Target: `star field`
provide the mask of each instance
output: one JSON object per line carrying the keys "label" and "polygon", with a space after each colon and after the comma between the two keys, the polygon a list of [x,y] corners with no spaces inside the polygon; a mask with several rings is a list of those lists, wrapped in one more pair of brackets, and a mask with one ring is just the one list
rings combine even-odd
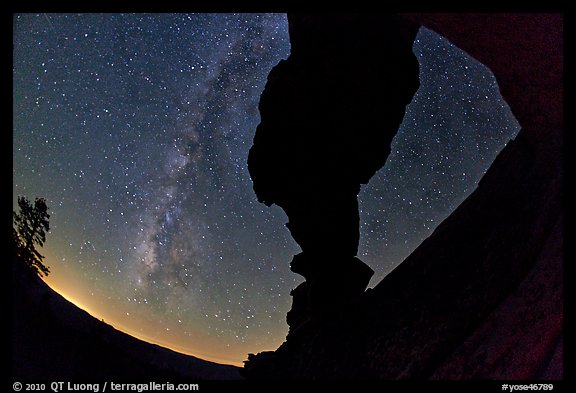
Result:
{"label": "star field", "polygon": [[[14,16],[13,121],[13,206],[18,195],[45,197],[51,212],[51,227],[43,253],[52,272],[47,280],[56,290],[108,323],[137,336],[207,359],[240,365],[248,353],[277,348],[287,333],[285,316],[291,305],[290,292],[302,279],[289,270],[289,261],[300,250],[284,225],[287,218],[281,209],[258,204],[245,163],[259,119],[258,100],[271,67],[290,54],[287,21],[284,14],[23,14]],[[371,286],[398,265],[472,190],[504,144],[518,133],[518,125],[500,96],[495,80],[488,70],[439,36],[423,28],[413,46],[421,65],[421,87],[408,109],[386,165],[360,193],[361,233],[359,256],[376,271]]]}
{"label": "star field", "polygon": [[361,212],[361,234],[359,254],[367,264],[378,267],[371,282],[375,285],[413,250],[471,193],[498,153],[520,130],[518,123],[501,97],[494,75],[483,65],[432,31],[422,28],[416,38],[413,49],[420,63],[420,87],[407,109],[404,120],[392,144],[392,150],[386,164],[361,191],[359,199]]}

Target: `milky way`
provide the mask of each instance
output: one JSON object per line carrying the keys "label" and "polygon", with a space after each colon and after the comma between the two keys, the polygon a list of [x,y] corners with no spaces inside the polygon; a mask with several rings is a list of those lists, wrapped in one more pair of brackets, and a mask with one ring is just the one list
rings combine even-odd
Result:
{"label": "milky way", "polygon": [[[287,332],[285,317],[291,303],[290,292],[302,279],[289,271],[289,261],[299,250],[285,226],[286,216],[277,206],[269,208],[257,203],[245,162],[259,118],[258,101],[270,69],[290,52],[286,15],[218,14],[26,14],[14,16],[13,121],[13,206],[18,195],[46,197],[51,213],[51,229],[43,252],[52,271],[47,282],[98,317],[140,337],[209,359],[239,364],[248,353],[277,348]],[[407,112],[386,165],[360,193],[362,227],[359,256],[376,271],[372,286],[396,266],[471,192],[498,152],[518,131],[518,125],[499,95],[493,76],[485,68],[429,30],[422,30],[413,48],[421,63],[421,86]]]}

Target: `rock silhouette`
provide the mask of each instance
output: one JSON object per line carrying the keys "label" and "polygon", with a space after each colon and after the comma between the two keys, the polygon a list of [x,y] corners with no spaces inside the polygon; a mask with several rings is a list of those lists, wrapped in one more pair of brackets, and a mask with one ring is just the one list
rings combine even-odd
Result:
{"label": "rock silhouette", "polygon": [[417,59],[410,48],[419,28],[406,22],[400,23],[397,15],[377,16],[339,15],[311,16],[289,14],[289,21],[292,50],[288,59],[280,62],[270,73],[259,103],[261,118],[248,159],[248,166],[258,200],[268,205],[276,204],[283,208],[289,220],[286,226],[303,251],[291,262],[291,270],[306,277],[306,282],[292,292],[294,305],[287,319],[292,329],[308,320],[311,315],[324,312],[364,292],[374,271],[356,257],[359,240],[359,217],[357,197],[361,184],[365,184],[384,164],[390,152],[390,144],[404,116],[405,110],[419,86],[419,71]]}
{"label": "rock silhouette", "polygon": [[[419,24],[433,29],[489,67],[495,75],[504,98],[523,128],[498,156],[473,193],[410,256],[371,291],[353,290],[359,295],[333,306],[330,315],[316,316],[305,299],[310,297],[313,274],[302,270],[306,283],[294,290],[294,304],[288,318],[292,328],[286,342],[275,351],[249,356],[242,373],[250,379],[562,379],[563,268],[562,67],[562,14],[412,14],[394,16],[289,15],[292,57],[272,71],[260,105],[262,122],[258,129],[250,158],[250,169],[258,199],[266,204],[277,203],[287,211],[291,232],[304,251],[292,261],[292,270],[311,269],[327,275],[338,266],[328,256],[327,245],[350,257],[357,242],[352,194],[357,184],[365,182],[385,162],[391,137],[401,118],[393,109],[373,117],[366,102],[347,120],[347,108],[329,103],[338,102],[338,90],[324,78],[340,65],[353,60],[355,69],[379,69],[370,55],[354,57],[358,53],[345,51],[355,39],[372,52],[383,52],[382,58],[393,58],[397,48],[409,45]],[[337,74],[347,88],[346,103],[362,102],[366,78],[347,72]],[[396,79],[399,91],[406,87],[406,101],[415,87],[409,66],[397,75],[389,67],[382,79]],[[373,33],[357,36],[357,29],[385,29],[382,25],[390,25],[386,40]],[[360,285],[360,279],[342,280],[337,284],[342,292],[347,284]],[[318,224],[328,216],[326,231]],[[361,130],[371,130],[382,135],[363,134]],[[337,158],[338,154],[343,145],[350,147]],[[319,158],[320,166],[309,166]],[[317,90],[305,89],[311,83]]]}

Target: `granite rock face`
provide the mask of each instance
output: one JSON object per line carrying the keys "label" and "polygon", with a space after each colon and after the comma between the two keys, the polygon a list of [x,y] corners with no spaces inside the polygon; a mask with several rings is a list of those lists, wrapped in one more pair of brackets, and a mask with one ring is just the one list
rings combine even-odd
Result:
{"label": "granite rock face", "polygon": [[[348,302],[338,302],[330,313],[312,314],[305,307],[293,309],[296,314],[313,316],[290,333],[285,343],[275,351],[248,357],[243,374],[252,379],[561,379],[563,375],[562,355],[563,287],[563,229],[562,14],[411,14],[388,17],[375,16],[357,23],[353,16],[333,16],[329,25],[319,16],[289,16],[293,53],[324,57],[337,52],[338,40],[327,46],[326,53],[318,52],[325,37],[344,37],[360,25],[394,25],[398,35],[386,36],[403,44],[413,38],[414,26],[423,25],[439,33],[489,67],[495,75],[504,98],[523,128],[498,156],[473,193],[412,254],[373,289],[348,298]],[[327,207],[313,208],[330,199],[334,189],[351,187],[364,182],[386,161],[393,127],[382,128],[381,143],[350,144],[367,165],[339,165],[335,162],[329,167],[309,167],[308,151],[331,151],[342,134],[325,132],[322,127],[302,128],[311,139],[292,145],[282,143],[283,134],[302,124],[315,124],[318,112],[327,118],[339,116],[338,106],[321,107],[321,112],[310,102],[291,112],[299,120],[281,132],[267,126],[267,120],[285,112],[289,100],[279,90],[277,95],[264,91],[261,104],[262,121],[252,151],[267,150],[259,154],[277,157],[277,161],[262,173],[253,172],[255,190],[260,200],[284,207],[291,222],[290,206],[300,200],[289,192],[296,184],[318,196],[306,214],[313,216]],[[322,75],[302,59],[297,72],[287,75],[272,71],[269,83],[297,86],[303,81],[314,84],[313,76]],[[331,207],[332,223],[355,221],[345,215],[353,211],[351,199]],[[349,75],[340,76],[348,79],[349,102],[362,101],[364,81]],[[340,232],[338,253],[353,251],[355,231]],[[305,253],[318,247],[313,230],[300,243],[297,223],[296,238]],[[368,33],[361,42],[375,52],[386,52],[380,39]],[[336,93],[319,82],[313,102],[324,102]],[[370,129],[383,120],[376,117],[362,117],[358,112],[357,129]],[[407,98],[416,86],[407,79],[397,78],[399,91],[406,82]],[[275,139],[277,145],[263,143],[258,134]],[[309,171],[303,182],[288,173],[303,173]],[[302,262],[294,259],[292,269],[313,264]],[[284,158],[289,156],[305,159],[298,165]],[[308,291],[295,289],[295,296],[308,297]],[[312,227],[303,219],[304,233]],[[321,31],[317,39],[307,37]],[[385,48],[396,48],[392,42]]]}

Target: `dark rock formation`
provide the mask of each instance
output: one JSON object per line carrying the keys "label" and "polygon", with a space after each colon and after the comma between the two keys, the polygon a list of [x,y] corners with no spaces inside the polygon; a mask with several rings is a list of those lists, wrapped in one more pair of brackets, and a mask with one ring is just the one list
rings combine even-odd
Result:
{"label": "dark rock formation", "polygon": [[[403,16],[413,23],[420,23],[438,32],[488,66],[495,74],[503,96],[523,128],[520,133],[499,155],[474,192],[408,258],[375,287],[328,317],[317,318],[300,329],[276,351],[249,357],[244,372],[249,378],[260,379],[540,379],[559,379],[563,378],[562,355],[563,290],[562,285],[563,234],[562,99],[562,15],[411,14]],[[297,25],[291,24],[291,35],[300,37],[300,42],[307,43]],[[268,102],[261,110],[275,107],[274,102]],[[374,39],[372,46],[376,49],[380,43]]]}
{"label": "dark rock formation", "polygon": [[289,218],[288,227],[293,237],[303,250],[291,263],[291,270],[306,277],[306,282],[292,292],[294,304],[287,322],[294,328],[307,320],[311,314],[326,312],[329,308],[364,292],[373,273],[372,269],[356,258],[359,239],[359,217],[357,197],[361,184],[366,184],[376,171],[383,166],[390,152],[390,144],[403,118],[406,106],[411,100],[419,85],[418,62],[411,49],[418,27],[402,21],[398,16],[340,15],[309,16],[305,15],[288,15],[292,49],[289,59],[280,62],[271,72],[259,105],[261,118],[248,159],[248,166],[259,201],[269,205],[276,204],[283,208]]}

